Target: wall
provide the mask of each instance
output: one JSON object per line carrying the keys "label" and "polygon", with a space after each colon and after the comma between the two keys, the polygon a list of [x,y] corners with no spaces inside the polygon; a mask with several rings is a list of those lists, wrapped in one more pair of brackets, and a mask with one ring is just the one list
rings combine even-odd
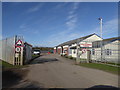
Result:
{"label": "wall", "polygon": [[77,57],[77,49],[72,49],[72,57]]}
{"label": "wall", "polygon": [[62,48],[60,47],[57,48],[57,53],[60,54],[62,53]]}
{"label": "wall", "polygon": [[[96,35],[92,35],[94,36],[89,37],[82,41],[80,42],[84,42],[87,43],[85,42],[90,43],[94,41],[103,40],[101,38]],[[85,59],[87,59],[87,51],[86,52],[81,54],[80,58]],[[72,57],[77,57],[77,53],[73,53],[78,51],[76,49],[72,49]],[[72,46],[76,46],[78,44],[72,44]],[[80,50],[84,49],[84,47],[80,47],[83,48]],[[87,50],[91,50],[88,48],[87,48]]]}
{"label": "wall", "polygon": [[11,64],[14,64],[15,48],[14,46],[15,44],[15,37],[9,37],[11,38],[7,38],[5,39],[0,41],[0,44],[3,46],[0,47],[0,51],[3,51],[1,53],[3,54],[0,55],[0,59],[7,62]]}
{"label": "wall", "polygon": [[[77,57],[77,49],[72,49],[72,57]],[[75,46],[77,46],[76,42],[75,44],[70,45],[74,47]]]}
{"label": "wall", "polygon": [[95,41],[102,40],[101,38],[96,35],[93,35],[89,37],[82,41],[91,41],[91,42]]}
{"label": "wall", "polygon": [[[66,46],[63,46],[63,53],[65,53],[67,55],[69,55],[69,51],[68,50],[69,46],[68,45],[64,45]],[[66,52],[64,52],[64,51],[65,51]]]}
{"label": "wall", "polygon": [[[94,35],[90,37],[85,39],[86,40],[80,41],[82,42],[85,43],[83,42],[88,43],[93,43],[91,42],[102,40],[101,38],[96,35]],[[90,52],[92,47],[81,47],[81,51],[82,49],[86,49],[86,52],[82,53],[80,56],[81,59],[87,59],[87,50],[90,50]]]}
{"label": "wall", "polygon": [[25,45],[24,50],[24,64],[28,62],[32,59],[32,46],[26,43],[23,45]]}
{"label": "wall", "polygon": [[[120,64],[119,57],[120,59],[119,52],[120,54],[120,49],[118,48],[120,44],[120,42],[116,41],[109,43],[103,46],[103,53],[102,57],[103,61],[112,62],[118,63],[118,60]],[[91,52],[91,58],[93,60],[101,61],[101,48],[94,48],[95,50],[95,56],[94,54],[93,56]],[[110,51],[110,52],[108,55],[107,50],[108,48]]]}
{"label": "wall", "polygon": [[56,54],[56,47],[54,47],[54,54]]}
{"label": "wall", "polygon": [[72,56],[72,48],[71,50],[69,46],[68,51],[68,56]]}

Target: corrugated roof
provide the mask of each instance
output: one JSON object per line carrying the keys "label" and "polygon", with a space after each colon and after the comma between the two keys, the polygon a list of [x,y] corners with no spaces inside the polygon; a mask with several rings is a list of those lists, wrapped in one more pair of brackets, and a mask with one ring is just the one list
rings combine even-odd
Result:
{"label": "corrugated roof", "polygon": [[114,38],[103,39],[103,41],[112,41],[119,40],[120,42],[120,37],[112,37]]}
{"label": "corrugated roof", "polygon": [[[78,42],[76,41],[79,39],[81,41],[93,35],[97,35],[98,37],[98,35],[94,33],[95,34],[92,34],[82,37],[76,39],[68,41],[58,45],[59,46],[70,45]],[[99,37],[100,37],[100,36],[99,35]]]}
{"label": "corrugated roof", "polygon": [[[104,45],[112,42],[118,40],[120,41],[120,37],[111,37],[113,38],[103,39],[102,41]],[[93,41],[96,42],[102,42],[100,41]]]}

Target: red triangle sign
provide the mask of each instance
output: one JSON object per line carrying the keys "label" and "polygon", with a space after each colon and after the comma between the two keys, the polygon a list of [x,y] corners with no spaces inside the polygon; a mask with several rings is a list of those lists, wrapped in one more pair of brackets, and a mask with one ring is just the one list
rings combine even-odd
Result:
{"label": "red triangle sign", "polygon": [[19,39],[16,43],[16,45],[14,46],[21,47],[22,47],[22,41]]}
{"label": "red triangle sign", "polygon": [[18,44],[22,44],[22,41],[20,40],[16,43]]}

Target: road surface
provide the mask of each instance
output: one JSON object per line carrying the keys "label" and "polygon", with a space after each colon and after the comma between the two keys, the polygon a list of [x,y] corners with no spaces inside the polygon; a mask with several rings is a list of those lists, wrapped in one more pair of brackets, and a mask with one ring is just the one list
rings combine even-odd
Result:
{"label": "road surface", "polygon": [[89,88],[93,86],[100,85],[106,85],[118,87],[118,76],[110,73],[99,70],[86,68],[74,64],[76,63],[72,60],[69,60],[58,55],[51,54],[49,55],[45,55],[38,58],[31,62],[31,64],[27,68],[29,71],[25,78],[21,81],[22,82],[14,87],[33,87],[50,88]]}

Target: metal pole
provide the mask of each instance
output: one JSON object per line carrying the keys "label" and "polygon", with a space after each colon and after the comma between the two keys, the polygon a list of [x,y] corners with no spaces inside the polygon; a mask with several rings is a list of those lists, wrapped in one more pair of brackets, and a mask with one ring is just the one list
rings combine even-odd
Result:
{"label": "metal pole", "polygon": [[77,47],[77,53],[76,64],[79,64],[79,54],[78,56],[79,49],[79,39],[77,39],[77,44],[76,49]]}
{"label": "metal pole", "polygon": [[102,17],[100,20],[100,25],[101,37],[102,39]]}
{"label": "metal pole", "polygon": [[[103,18],[99,18],[100,22],[100,35],[102,39],[102,19]],[[103,61],[103,53],[102,44],[102,40],[101,41],[101,61]]]}

